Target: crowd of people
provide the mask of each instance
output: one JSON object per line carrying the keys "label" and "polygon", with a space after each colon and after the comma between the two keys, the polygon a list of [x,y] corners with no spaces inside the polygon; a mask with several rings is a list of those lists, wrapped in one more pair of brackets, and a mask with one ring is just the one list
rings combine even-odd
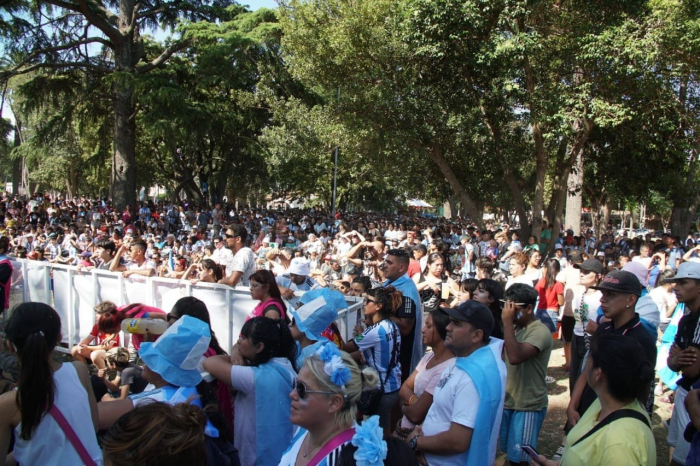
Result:
{"label": "crowd of people", "polygon": [[[329,214],[318,209],[281,211],[216,205],[212,208],[149,202],[117,212],[106,199],[62,201],[39,195],[30,200],[5,199],[0,244],[0,287],[7,311],[12,271],[11,256],[72,265],[85,272],[95,267],[129,276],[154,276],[248,288],[256,301],[233,348],[220,347],[207,304],[190,296],[163,310],[136,303],[120,307],[105,301],[95,308],[95,325],[89,336],[70,349],[75,363],[57,363],[49,354],[61,341],[59,315],[48,305],[24,302],[7,314],[5,349],[18,356],[21,367],[15,390],[0,396],[0,456],[9,464],[238,464],[248,465],[365,464],[493,465],[499,449],[509,464],[657,464],[657,452],[650,419],[656,397],[671,397],[675,406],[668,433],[672,464],[700,464],[700,399],[694,389],[700,384],[700,330],[700,257],[695,234],[682,239],[666,233],[629,238],[627,232],[553,231],[545,224],[540,237],[521,238],[517,225],[491,223],[480,229],[469,220],[358,213]],[[558,340],[564,352],[570,396],[560,449],[549,459],[537,452],[538,439],[547,412],[550,357]],[[351,339],[345,342],[334,322],[349,296],[363,299],[362,313]],[[122,321],[147,317],[168,323],[164,334],[130,335],[129,342],[119,340]]]}

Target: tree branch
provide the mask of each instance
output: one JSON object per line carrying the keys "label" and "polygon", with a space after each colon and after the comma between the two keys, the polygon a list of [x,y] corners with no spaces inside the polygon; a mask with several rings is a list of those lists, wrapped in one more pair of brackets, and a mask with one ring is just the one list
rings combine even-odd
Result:
{"label": "tree branch", "polygon": [[[93,2],[89,6],[86,0],[78,0],[78,4],[76,4],[61,0],[46,0],[47,3],[56,6],[83,14],[87,21],[104,33],[115,45],[121,44],[123,39],[117,28],[112,25],[117,23],[117,16],[112,12],[101,6],[97,5]],[[93,6],[97,11],[93,11]]]}
{"label": "tree branch", "polygon": [[165,50],[159,56],[149,63],[144,65],[138,66],[135,68],[138,73],[145,73],[159,66],[169,59],[172,55],[181,50],[185,48],[190,44],[190,40],[185,40],[185,41],[176,43],[171,45]]}

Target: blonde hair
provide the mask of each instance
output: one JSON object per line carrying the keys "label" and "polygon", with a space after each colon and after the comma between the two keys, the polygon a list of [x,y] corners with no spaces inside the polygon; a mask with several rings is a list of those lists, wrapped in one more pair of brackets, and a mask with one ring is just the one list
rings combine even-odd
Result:
{"label": "blonde hair", "polygon": [[351,374],[351,378],[345,385],[345,389],[331,382],[330,377],[324,372],[324,362],[315,354],[306,359],[305,365],[318,383],[321,390],[333,392],[342,396],[345,404],[342,409],[335,414],[335,424],[339,426],[350,425],[355,420],[357,411],[357,402],[360,398],[362,391],[371,389],[377,387],[380,382],[378,373],[373,369],[368,367],[361,371],[357,364],[348,353],[341,351],[341,357],[343,362],[348,368]]}
{"label": "blonde hair", "polygon": [[529,264],[529,259],[527,255],[521,252],[518,252],[512,255],[510,260],[515,262],[525,267]]}

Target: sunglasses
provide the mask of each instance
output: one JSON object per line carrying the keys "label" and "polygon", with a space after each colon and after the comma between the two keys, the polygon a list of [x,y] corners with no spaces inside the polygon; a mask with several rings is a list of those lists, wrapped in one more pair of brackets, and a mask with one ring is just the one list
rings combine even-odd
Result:
{"label": "sunglasses", "polygon": [[297,392],[298,395],[301,400],[305,400],[308,394],[328,394],[332,395],[336,392],[326,391],[317,391],[309,390],[307,386],[301,381],[295,379],[293,387]]}
{"label": "sunglasses", "polygon": [[363,301],[365,305],[371,302],[371,303],[375,303],[376,305],[376,301],[372,299],[370,299],[366,297],[365,297]]}

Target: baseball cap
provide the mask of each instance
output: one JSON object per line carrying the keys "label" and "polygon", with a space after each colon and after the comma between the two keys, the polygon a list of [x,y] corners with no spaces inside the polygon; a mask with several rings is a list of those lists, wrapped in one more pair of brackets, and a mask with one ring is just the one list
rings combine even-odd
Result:
{"label": "baseball cap", "polygon": [[472,300],[468,300],[461,303],[456,308],[440,308],[447,314],[455,319],[465,321],[471,323],[475,327],[482,330],[487,335],[491,335],[495,324],[493,316],[490,309],[482,303]]}
{"label": "baseball cap", "polygon": [[666,283],[672,283],[677,281],[681,279],[689,278],[697,280],[700,280],[700,263],[694,262],[685,262],[680,264],[678,268],[674,277],[666,280]]}
{"label": "baseball cap", "polygon": [[556,243],[558,244],[555,244],[554,250],[559,250],[563,249],[563,247],[560,243]]}
{"label": "baseball cap", "polygon": [[610,272],[606,275],[598,286],[591,286],[592,289],[606,290],[625,293],[633,294],[637,296],[641,296],[642,290],[642,286],[636,275],[630,272],[622,270]]}
{"label": "baseball cap", "polygon": [[603,264],[599,260],[595,259],[587,259],[579,264],[574,264],[574,267],[578,268],[585,271],[592,271],[598,274],[602,273],[603,269]]}

